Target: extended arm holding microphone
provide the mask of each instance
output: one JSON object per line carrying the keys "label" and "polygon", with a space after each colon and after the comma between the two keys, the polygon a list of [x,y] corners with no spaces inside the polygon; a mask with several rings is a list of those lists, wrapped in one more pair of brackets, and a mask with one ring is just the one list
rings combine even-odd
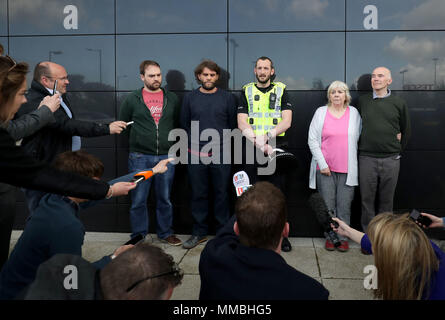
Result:
{"label": "extended arm holding microphone", "polygon": [[341,220],[337,218],[332,218],[334,221],[338,223],[338,228],[333,225],[332,226],[334,231],[339,234],[339,235],[348,237],[348,238],[357,243],[360,244],[362,239],[365,234],[349,226],[344,222]]}
{"label": "extended arm holding microphone", "polygon": [[168,169],[168,163],[174,161],[174,158],[170,158],[159,161],[152,169],[153,170],[142,171],[135,174],[132,181],[137,183],[140,182],[147,180],[153,176],[153,175],[165,173]]}
{"label": "extended arm holding microphone", "polygon": [[317,220],[322,227],[326,237],[333,243],[335,247],[339,247],[341,245],[341,241],[332,226],[333,223],[337,227],[336,223],[332,219],[333,216],[326,205],[324,200],[321,195],[317,192],[312,194],[309,198],[308,202],[310,207],[313,211]]}

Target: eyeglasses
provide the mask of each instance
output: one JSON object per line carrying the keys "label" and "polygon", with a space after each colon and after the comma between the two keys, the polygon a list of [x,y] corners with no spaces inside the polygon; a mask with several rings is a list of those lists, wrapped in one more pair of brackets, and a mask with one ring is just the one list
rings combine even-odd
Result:
{"label": "eyeglasses", "polygon": [[151,279],[159,278],[160,277],[169,275],[173,275],[176,277],[182,277],[183,273],[183,272],[175,262],[172,268],[172,270],[164,273],[162,273],[152,276],[147,277],[140,280],[139,280],[132,285],[126,289],[126,292],[130,292],[132,290],[140,284],[145,281]]}
{"label": "eyeglasses", "polygon": [[46,78],[58,80],[64,81],[68,81],[69,80],[68,76],[63,77],[59,78],[45,75]]}
{"label": "eyeglasses", "polygon": [[9,56],[10,55],[5,55],[6,58],[13,63],[13,66],[8,69],[8,73],[9,72],[17,66],[17,65],[16,61]]}

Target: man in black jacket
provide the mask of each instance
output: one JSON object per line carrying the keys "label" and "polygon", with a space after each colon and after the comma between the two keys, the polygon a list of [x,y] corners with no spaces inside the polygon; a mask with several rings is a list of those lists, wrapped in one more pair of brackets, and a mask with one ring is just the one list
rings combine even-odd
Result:
{"label": "man in black jacket", "polygon": [[289,232],[289,225],[286,221],[287,217],[287,208],[285,198],[279,189],[268,182],[258,182],[241,195],[236,204],[235,214],[213,240],[209,241],[201,254],[199,265],[199,271],[201,279],[200,300],[328,300],[329,292],[319,282],[291,267],[280,254],[283,237],[287,237]]}
{"label": "man in black jacket", "polygon": [[[24,139],[22,144],[26,151],[28,153],[36,159],[51,163],[57,154],[67,151],[75,151],[81,149],[81,144],[80,137],[91,137],[102,136],[112,134],[119,134],[126,127],[126,123],[122,121],[116,121],[107,125],[95,122],[76,120],[67,97],[66,98],[67,86],[69,83],[67,72],[63,66],[50,62],[42,62],[37,64],[34,70],[34,77],[27,98],[28,102],[21,106],[15,117],[32,112],[37,108],[44,97],[53,94],[53,90],[56,79],[58,81],[56,91],[61,94],[61,107],[54,114],[56,121],[47,125],[36,133]],[[34,210],[43,194],[43,193],[32,190],[26,190],[25,193],[30,211]]]}

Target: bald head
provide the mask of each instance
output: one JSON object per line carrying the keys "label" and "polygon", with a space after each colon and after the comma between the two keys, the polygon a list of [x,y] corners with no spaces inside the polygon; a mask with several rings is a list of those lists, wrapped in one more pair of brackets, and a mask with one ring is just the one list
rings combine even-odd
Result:
{"label": "bald head", "polygon": [[373,70],[371,77],[371,83],[373,90],[378,94],[376,95],[380,95],[385,96],[388,91],[388,87],[392,82],[392,78],[391,73],[389,69],[385,67],[378,67]]}
{"label": "bald head", "polygon": [[53,89],[55,80],[58,80],[57,91],[62,94],[65,94],[67,90],[66,88],[69,83],[68,76],[66,71],[64,67],[58,64],[48,61],[44,61],[37,64],[34,70],[34,75],[33,79],[41,84],[48,89]]}

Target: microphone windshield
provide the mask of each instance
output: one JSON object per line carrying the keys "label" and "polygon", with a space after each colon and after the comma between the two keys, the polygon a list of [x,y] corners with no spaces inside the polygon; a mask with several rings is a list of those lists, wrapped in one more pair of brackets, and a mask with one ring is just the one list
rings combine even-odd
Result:
{"label": "microphone windshield", "polygon": [[330,216],[329,211],[324,200],[321,195],[317,192],[312,194],[309,198],[308,203],[309,201],[309,206],[313,211],[315,214],[316,218],[321,225],[325,225],[328,223]]}

